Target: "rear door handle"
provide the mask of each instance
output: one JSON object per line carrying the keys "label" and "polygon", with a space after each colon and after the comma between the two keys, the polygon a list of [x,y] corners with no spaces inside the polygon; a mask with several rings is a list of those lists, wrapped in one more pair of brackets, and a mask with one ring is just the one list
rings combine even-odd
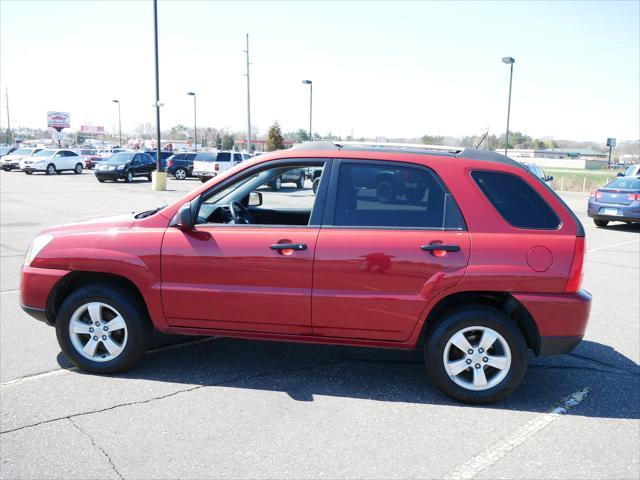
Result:
{"label": "rear door handle", "polygon": [[425,245],[422,245],[421,248],[424,251],[431,251],[429,252],[437,251],[456,252],[460,251],[460,246],[456,245],[436,244],[429,244]]}
{"label": "rear door handle", "polygon": [[273,244],[269,246],[273,250],[293,250],[300,251],[308,249],[306,244],[292,243],[279,243],[277,244]]}

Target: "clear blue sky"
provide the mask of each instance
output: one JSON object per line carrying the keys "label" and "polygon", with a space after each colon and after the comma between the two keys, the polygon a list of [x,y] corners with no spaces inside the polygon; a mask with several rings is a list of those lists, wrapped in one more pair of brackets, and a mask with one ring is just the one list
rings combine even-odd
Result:
{"label": "clear blue sky", "polygon": [[[494,134],[504,132],[507,102],[508,66],[500,62],[501,56],[515,56],[511,127],[531,135],[603,141],[608,135],[627,140],[640,138],[640,1],[569,2],[217,2],[159,1],[162,129],[178,123],[192,125],[192,102],[186,91],[197,91],[199,124],[234,130],[246,129],[246,98],[243,49],[245,32],[250,34],[252,61],[252,121],[262,133],[277,119],[285,131],[308,127],[308,88],[300,83],[307,78],[314,80],[314,130],[342,135],[411,137],[425,134],[460,135],[480,133],[488,127]],[[0,1],[0,84],[2,88],[2,127],[6,127],[3,87],[9,87],[12,126],[45,127],[47,110],[71,111],[72,129],[84,124],[102,125],[112,130],[118,121],[113,98],[122,100],[123,128],[129,131],[142,122],[154,123],[154,88],[152,3],[148,1]]]}

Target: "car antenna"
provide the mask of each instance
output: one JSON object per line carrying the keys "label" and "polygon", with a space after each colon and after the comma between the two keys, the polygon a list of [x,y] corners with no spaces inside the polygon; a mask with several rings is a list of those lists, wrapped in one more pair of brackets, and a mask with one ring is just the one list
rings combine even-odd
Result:
{"label": "car antenna", "polygon": [[481,138],[480,140],[474,148],[474,149],[478,149],[479,147],[487,136],[489,132],[488,128],[487,130]]}

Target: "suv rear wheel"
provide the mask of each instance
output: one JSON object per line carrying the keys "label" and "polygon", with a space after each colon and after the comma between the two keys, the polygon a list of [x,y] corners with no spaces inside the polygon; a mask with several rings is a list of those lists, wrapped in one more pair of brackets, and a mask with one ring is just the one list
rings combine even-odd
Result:
{"label": "suv rear wheel", "polygon": [[178,180],[184,180],[187,176],[187,171],[183,168],[177,168],[174,173],[174,177]]}
{"label": "suv rear wheel", "polygon": [[605,227],[607,226],[609,222],[606,220],[602,220],[594,219],[594,224],[598,227]]}
{"label": "suv rear wheel", "polygon": [[93,373],[115,373],[130,369],[142,358],[146,351],[153,333],[153,329],[145,308],[140,299],[120,287],[108,284],[92,284],[75,291],[65,299],[56,317],[56,333],[60,347],[67,358],[82,370]]}
{"label": "suv rear wheel", "polygon": [[493,307],[482,305],[472,305],[449,311],[432,333],[426,345],[425,354],[425,361],[428,373],[433,382],[445,393],[456,400],[469,403],[488,403],[497,401],[511,394],[519,385],[526,371],[527,365],[527,346],[522,334],[517,326],[501,311]]}

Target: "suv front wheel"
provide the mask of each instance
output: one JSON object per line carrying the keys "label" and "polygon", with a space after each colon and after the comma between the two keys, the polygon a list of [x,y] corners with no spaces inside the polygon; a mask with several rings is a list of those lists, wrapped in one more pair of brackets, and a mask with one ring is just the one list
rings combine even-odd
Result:
{"label": "suv front wheel", "polygon": [[425,360],[428,373],[432,381],[445,393],[456,400],[468,403],[488,403],[497,401],[509,395],[519,386],[527,368],[527,345],[517,325],[498,309],[484,305],[470,305],[453,310],[446,315],[432,333],[426,345]]}
{"label": "suv front wheel", "polygon": [[56,317],[56,333],[60,347],[67,358],[82,370],[93,373],[115,373],[130,369],[144,356],[152,336],[153,329],[142,301],[124,289],[110,284],[92,284],[74,291],[62,304]]}

